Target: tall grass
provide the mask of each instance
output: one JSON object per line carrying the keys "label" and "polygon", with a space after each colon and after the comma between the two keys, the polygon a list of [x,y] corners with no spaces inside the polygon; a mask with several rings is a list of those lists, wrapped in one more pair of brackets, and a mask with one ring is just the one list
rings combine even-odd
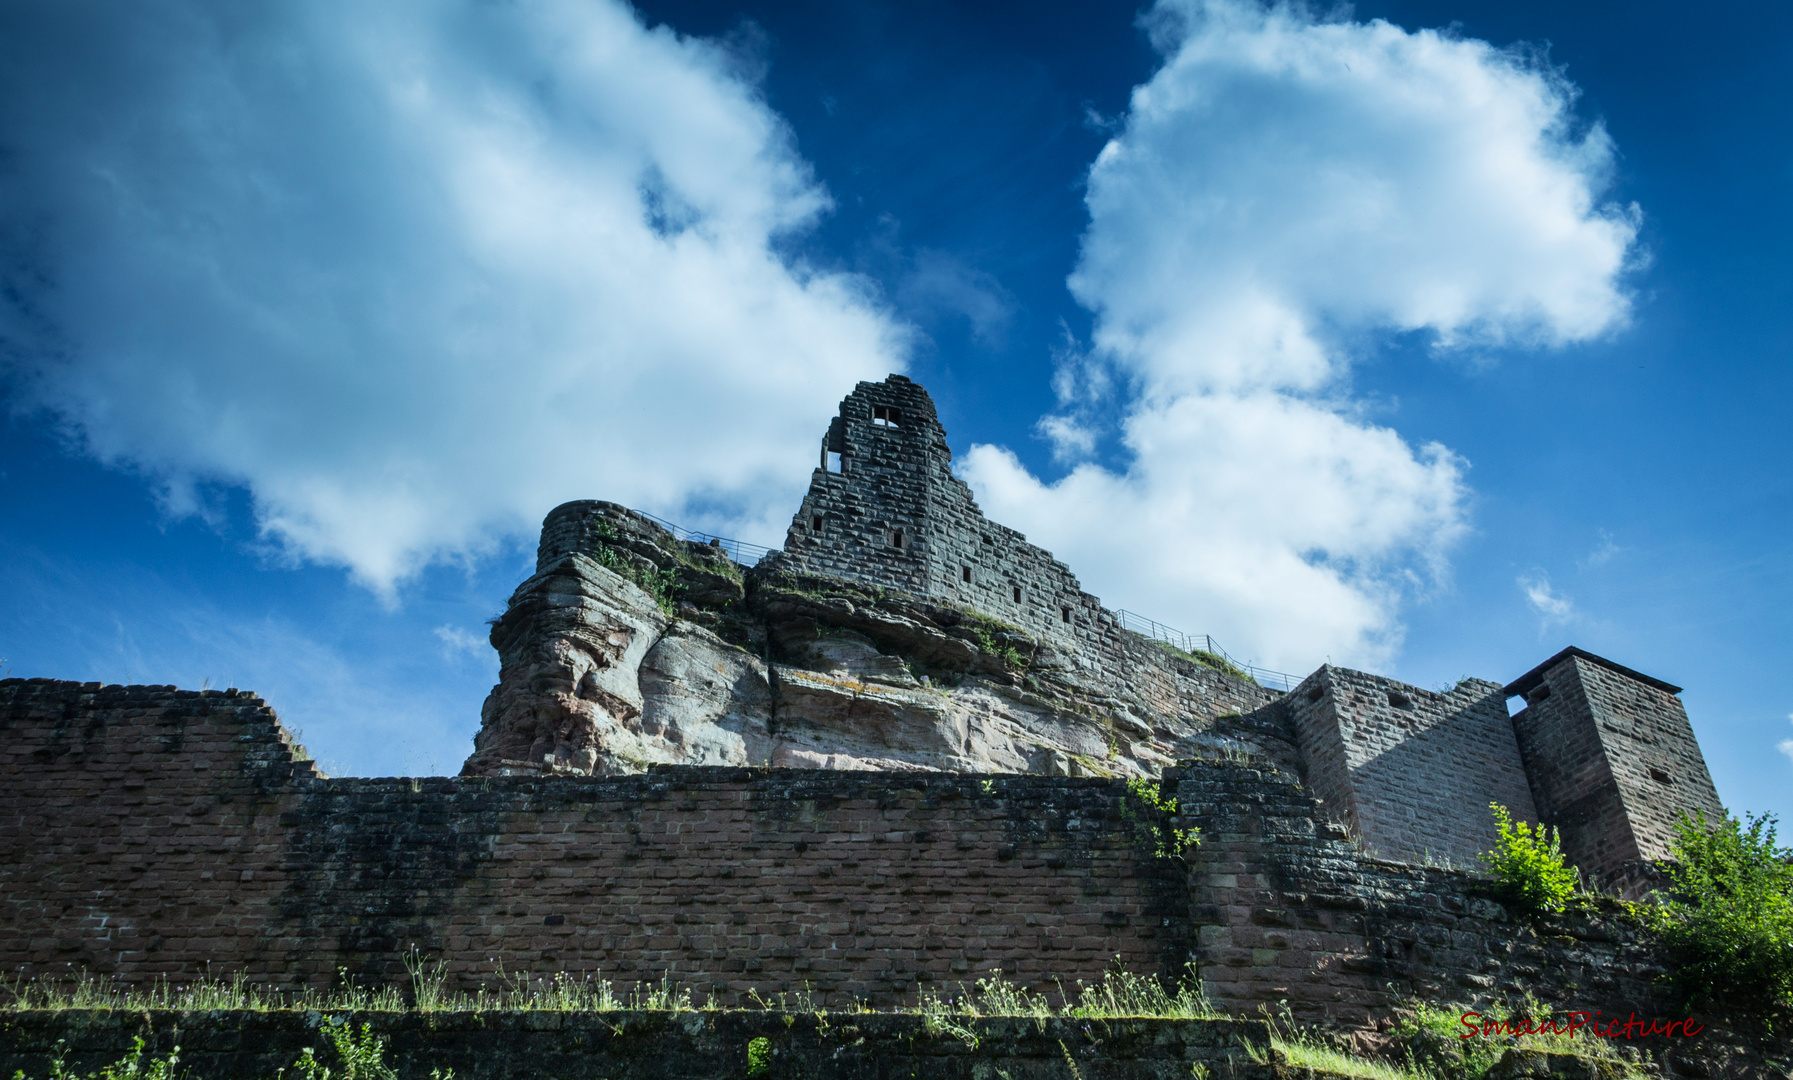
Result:
{"label": "tall grass", "polygon": [[[357,986],[347,971],[339,971],[338,988],[279,991],[250,984],[242,974],[220,979],[160,980],[144,986],[126,985],[83,974],[70,978],[0,979],[0,1011],[82,1009],[87,1010],[256,1011],[313,1010],[323,1012],[496,1011],[608,1012],[621,1010],[675,1012],[717,1008],[713,1001],[698,1004],[689,988],[675,987],[669,976],[619,994],[609,980],[560,972],[545,976],[505,972],[500,964],[488,984],[469,992],[448,988],[445,966],[414,951],[406,957],[410,986]],[[922,1015],[1198,1019],[1219,1017],[1191,978],[1169,988],[1157,979],[1115,968],[1097,982],[1068,989],[1055,981],[1057,993],[1037,992],[1007,980],[999,970],[953,992],[925,992],[913,1011]],[[748,990],[752,1008],[789,1013],[825,1014],[829,1011],[807,990],[762,994]]]}
{"label": "tall grass", "polygon": [[223,979],[161,980],[142,986],[120,984],[83,974],[70,978],[0,979],[0,1013],[35,1010],[208,1011],[220,1010],[353,1012],[514,1011],[604,1012],[623,1010],[675,1012],[696,1010],[690,989],[673,987],[669,978],[618,995],[610,981],[560,972],[547,976],[497,971],[491,983],[470,993],[448,989],[443,965],[425,962],[414,954],[406,961],[411,975],[410,994],[397,985],[372,988],[356,985],[346,972],[339,973],[339,987],[327,990],[312,987],[286,992],[255,986],[239,974]]}

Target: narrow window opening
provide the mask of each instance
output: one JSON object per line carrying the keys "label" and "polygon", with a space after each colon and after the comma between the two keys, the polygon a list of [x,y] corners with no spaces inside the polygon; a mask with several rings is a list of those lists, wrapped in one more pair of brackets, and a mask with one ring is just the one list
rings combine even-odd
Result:
{"label": "narrow window opening", "polygon": [[1310,688],[1306,695],[1307,699],[1311,702],[1317,702],[1324,696],[1325,690],[1323,686],[1317,685]]}
{"label": "narrow window opening", "polygon": [[873,406],[873,424],[877,426],[894,428],[899,426],[899,413],[895,408],[888,406]]}
{"label": "narrow window opening", "polygon": [[970,567],[966,566],[962,566],[961,571],[961,578],[964,583],[971,583],[972,579],[972,573]]}
{"label": "narrow window opening", "polygon": [[1071,608],[1068,606],[1061,606],[1061,620],[1068,624],[1071,620]]}
{"label": "narrow window opening", "polygon": [[841,453],[829,450],[826,454],[825,470],[831,473],[844,473],[844,461]]}
{"label": "narrow window opening", "polygon": [[901,549],[904,545],[904,534],[902,529],[896,529],[891,533],[890,540],[891,547]]}
{"label": "narrow window opening", "polygon": [[981,539],[984,544],[993,544],[993,540],[990,534],[982,534]]}
{"label": "narrow window opening", "polygon": [[1397,691],[1390,691],[1387,696],[1389,704],[1397,708],[1406,709],[1411,708],[1413,704],[1412,700],[1406,695]]}
{"label": "narrow window opening", "polygon": [[1534,704],[1547,699],[1551,693],[1550,685],[1542,683],[1532,690],[1530,694],[1526,695],[1526,700],[1528,704]]}
{"label": "narrow window opening", "polygon": [[1648,771],[1652,779],[1660,783],[1668,784],[1673,782],[1671,775],[1667,771],[1652,766]]}
{"label": "narrow window opening", "polygon": [[1022,591],[1019,586],[1015,586],[1012,591],[1013,593],[1013,601],[1019,604],[1022,600]]}
{"label": "narrow window opening", "polygon": [[824,524],[824,517],[821,515],[814,515],[812,519],[812,531],[816,533],[822,532]]}

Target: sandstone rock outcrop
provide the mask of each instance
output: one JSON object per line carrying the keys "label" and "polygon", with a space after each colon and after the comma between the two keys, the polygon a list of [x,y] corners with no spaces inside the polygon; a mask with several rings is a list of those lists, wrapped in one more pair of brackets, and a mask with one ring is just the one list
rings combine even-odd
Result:
{"label": "sandstone rock outcrop", "polygon": [[587,502],[561,506],[547,520],[537,573],[517,589],[490,637],[501,658],[501,675],[482,711],[482,728],[463,774],[639,772],[655,763],[1104,775],[1154,774],[1177,758],[1217,744],[1215,717],[1273,701],[1274,693],[1166,651],[1115,626],[1110,629],[1139,670],[1111,670],[1062,641],[1054,642],[976,612],[846,580],[785,572],[775,560],[749,570],[731,563],[718,547],[678,539],[653,521],[613,503]]}

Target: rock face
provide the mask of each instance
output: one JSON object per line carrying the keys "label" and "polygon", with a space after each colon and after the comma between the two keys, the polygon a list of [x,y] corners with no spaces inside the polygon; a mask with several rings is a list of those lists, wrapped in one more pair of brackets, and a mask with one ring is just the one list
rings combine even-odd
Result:
{"label": "rock face", "polygon": [[463,775],[632,773],[657,763],[1140,776],[1226,740],[1214,732],[1216,716],[1263,706],[1278,695],[1199,663],[1173,655],[1109,623],[1107,631],[1136,654],[1131,672],[1088,660],[1071,640],[1050,641],[975,611],[831,576],[790,573],[773,558],[751,569],[736,566],[718,547],[680,540],[649,519],[616,504],[582,501],[557,508],[545,523],[537,573],[518,588],[490,637],[501,658],[501,677],[482,710],[482,728]]}
{"label": "rock face", "polygon": [[1281,741],[1256,738],[1263,724],[1217,722],[1270,707],[1279,697],[1211,657],[1176,652],[1130,632],[1049,553],[983,516],[966,486],[950,473],[951,452],[926,391],[897,375],[882,384],[860,383],[823,438],[823,454],[785,543],[750,569],[734,563],[720,546],[681,540],[642,514],[605,502],[573,502],[551,511],[544,523],[535,575],[519,587],[490,637],[501,658],[500,682],[487,700],[467,776],[528,772],[625,773],[657,763],[1151,776],[1181,757],[1216,748],[1288,754]]}

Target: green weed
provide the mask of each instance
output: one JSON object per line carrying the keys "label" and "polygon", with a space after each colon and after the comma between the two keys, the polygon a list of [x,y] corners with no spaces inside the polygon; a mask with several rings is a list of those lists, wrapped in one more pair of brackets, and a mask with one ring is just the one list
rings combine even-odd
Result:
{"label": "green weed", "polygon": [[1143,777],[1132,777],[1126,781],[1127,793],[1120,805],[1121,814],[1133,829],[1136,841],[1149,848],[1157,858],[1180,858],[1200,843],[1200,830],[1196,828],[1178,828],[1170,823],[1178,811],[1178,801],[1174,798],[1164,798],[1157,782]]}
{"label": "green weed", "polygon": [[1481,859],[1495,879],[1500,897],[1531,915],[1552,914],[1563,912],[1579,890],[1580,869],[1566,865],[1557,830],[1524,822],[1514,822],[1507,808],[1497,803],[1490,803],[1499,835],[1497,849],[1482,854]]}

